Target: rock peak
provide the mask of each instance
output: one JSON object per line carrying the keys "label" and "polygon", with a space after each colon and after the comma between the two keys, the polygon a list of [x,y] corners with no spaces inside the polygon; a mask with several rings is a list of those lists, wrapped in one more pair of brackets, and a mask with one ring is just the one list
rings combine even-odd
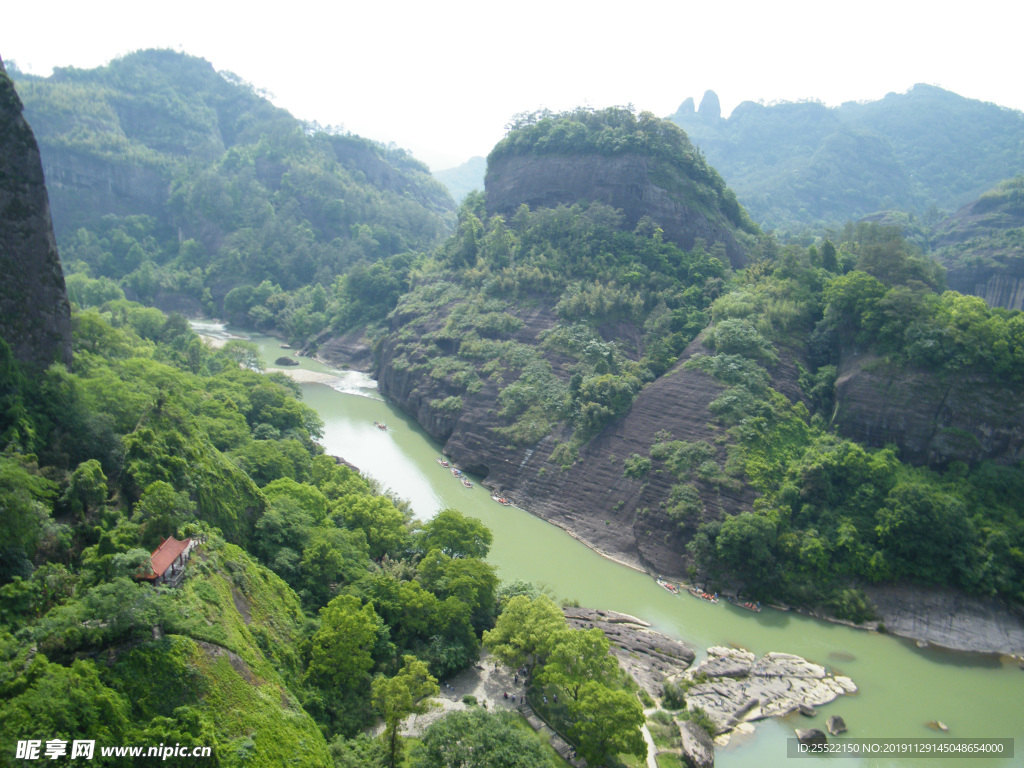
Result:
{"label": "rock peak", "polygon": [[16,359],[38,370],[57,362],[71,366],[71,332],[70,309],[52,225],[49,204],[37,142],[22,114],[22,104],[6,71],[0,65],[0,276],[0,334],[9,345]]}
{"label": "rock peak", "polygon": [[715,92],[711,90],[707,90],[702,99],[697,113],[704,118],[716,120],[721,119],[721,108],[719,98]]}

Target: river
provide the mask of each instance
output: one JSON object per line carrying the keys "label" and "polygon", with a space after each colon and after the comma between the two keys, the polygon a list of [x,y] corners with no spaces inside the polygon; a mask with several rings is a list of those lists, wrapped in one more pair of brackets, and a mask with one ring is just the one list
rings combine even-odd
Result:
{"label": "river", "polygon": [[[399,497],[409,500],[416,515],[424,520],[449,506],[482,520],[495,534],[489,559],[503,580],[520,579],[531,581],[558,599],[576,600],[583,606],[617,611],[643,618],[657,630],[691,644],[701,658],[711,645],[737,645],[759,654],[771,651],[794,653],[852,678],[861,690],[821,707],[816,718],[799,716],[758,722],[754,735],[735,737],[727,747],[716,749],[716,766],[788,766],[787,743],[795,728],[824,727],[827,716],[842,715],[850,731],[834,742],[848,738],[898,739],[947,737],[968,738],[1014,738],[1018,750],[1024,750],[1024,673],[1012,660],[919,647],[910,641],[770,609],[754,614],[727,604],[714,605],[686,596],[672,596],[643,574],[599,556],[560,529],[518,508],[499,506],[473,476],[474,488],[467,489],[435,461],[441,450],[412,419],[377,394],[375,382],[364,374],[334,370],[307,358],[296,358],[301,365],[286,370],[301,381],[305,400],[325,422],[323,445],[328,453],[342,457]],[[1024,765],[1024,752],[1012,759],[856,758],[842,766],[992,766]],[[269,368],[282,353],[278,339],[239,332],[259,345]],[[224,335],[223,326],[195,322],[196,331],[213,337]],[[949,726],[949,734],[938,734],[925,724],[937,720]],[[799,765],[825,764],[824,758],[808,758]],[[375,428],[375,420],[389,425],[387,432]]]}

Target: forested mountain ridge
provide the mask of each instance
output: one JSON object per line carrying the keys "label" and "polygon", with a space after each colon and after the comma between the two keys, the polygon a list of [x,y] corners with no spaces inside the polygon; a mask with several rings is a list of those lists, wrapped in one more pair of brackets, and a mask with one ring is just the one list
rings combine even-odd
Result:
{"label": "forested mountain ridge", "polygon": [[830,107],[814,102],[772,104],[742,103],[725,120],[721,116],[717,97],[710,91],[697,111],[689,98],[670,119],[681,126],[735,190],[756,221],[766,228],[792,232],[838,225],[881,210],[900,210],[935,219],[933,208],[955,211],[1005,178],[1024,169],[1024,113],[962,97],[934,86],[919,84],[902,94],[890,93],[881,100]]}
{"label": "forested mountain ridge", "polygon": [[472,194],[461,207],[456,235],[408,274],[413,289],[399,299],[377,348],[379,387],[415,417],[462,467],[484,475],[488,484],[598,548],[656,573],[695,576],[861,621],[872,614],[866,593],[875,585],[908,581],[1024,601],[1024,528],[1014,496],[1023,481],[1024,415],[1018,407],[1024,380],[1024,314],[989,308],[980,299],[943,291],[944,270],[892,227],[868,222],[845,227],[834,242],[781,246],[768,236],[759,239],[754,262],[734,273],[701,246],[686,252],[667,242],[654,219],[644,219],[630,232],[620,213],[594,202],[516,210],[508,220]]}
{"label": "forested mountain ridge", "polygon": [[59,68],[47,79],[13,73],[28,119],[37,135],[52,203],[55,228],[67,272],[92,294],[114,296],[118,287],[144,303],[232,317],[302,339],[326,326],[331,317],[325,300],[337,277],[358,264],[431,247],[449,231],[455,204],[425,166],[401,150],[300,123],[231,73],[217,73],[207,61],[170,51],[140,51],[93,70]]}

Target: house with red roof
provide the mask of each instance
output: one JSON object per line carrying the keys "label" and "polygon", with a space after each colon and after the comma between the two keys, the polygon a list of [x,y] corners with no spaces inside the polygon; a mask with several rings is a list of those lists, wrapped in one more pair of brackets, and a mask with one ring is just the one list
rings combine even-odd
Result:
{"label": "house with red roof", "polygon": [[169,536],[151,553],[151,573],[139,574],[138,578],[150,581],[155,585],[164,584],[175,587],[180,584],[184,576],[184,567],[196,543],[192,538],[181,541]]}

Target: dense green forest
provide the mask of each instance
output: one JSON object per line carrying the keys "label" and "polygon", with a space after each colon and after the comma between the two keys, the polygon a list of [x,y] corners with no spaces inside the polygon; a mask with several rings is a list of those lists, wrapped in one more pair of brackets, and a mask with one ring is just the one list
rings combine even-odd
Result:
{"label": "dense green forest", "polygon": [[[323,425],[286,376],[259,372],[253,347],[238,341],[217,352],[202,344],[181,317],[117,299],[74,315],[74,370],[23,371],[0,341],[0,504],[4,510],[0,583],[0,732],[4,733],[0,762],[7,764],[15,753],[13,739],[92,738],[100,745],[173,743],[213,747],[212,764],[379,766],[405,764],[396,725],[438,691],[437,681],[476,662],[484,634],[513,594],[537,595],[529,585],[501,586],[486,558],[492,536],[482,523],[447,509],[425,524],[414,523],[405,504],[380,494],[371,482],[323,453],[316,441]],[[181,588],[154,587],[135,578],[148,567],[150,551],[168,535],[200,539]],[[469,713],[474,727],[490,743],[523,752],[516,766],[538,768],[556,764],[535,739],[496,714]],[[430,753],[430,745],[452,726],[441,720],[409,758],[413,766],[454,766]],[[615,719],[622,708],[639,714],[635,696],[609,692],[603,716]],[[380,716],[387,728],[376,742],[358,734]],[[609,744],[579,736],[594,756],[615,754]],[[556,607],[550,607],[563,629],[548,650],[573,639]],[[130,764],[130,759],[96,755],[99,764]],[[549,681],[553,685],[575,685],[571,675]]]}
{"label": "dense green forest", "polygon": [[302,341],[328,325],[327,303],[339,275],[390,256],[430,248],[450,230],[455,205],[424,165],[402,150],[334,130],[299,122],[231,73],[217,73],[208,62],[171,51],[141,51],[92,70],[59,68],[47,79],[10,72],[39,142],[63,264],[67,274],[114,283],[134,301],[224,316]]}
{"label": "dense green forest", "polygon": [[[707,343],[716,353],[688,361],[729,387],[709,406],[732,440],[724,480],[743,479],[760,493],[751,512],[703,523],[687,549],[710,578],[740,579],[750,594],[821,606],[836,614],[861,621],[871,613],[855,585],[892,581],[954,586],[977,595],[998,595],[1017,603],[1024,602],[1024,524],[1018,503],[1024,480],[1022,468],[983,461],[971,466],[958,461],[932,468],[904,464],[893,447],[872,450],[840,437],[829,426],[835,403],[836,364],[850,350],[875,353],[884,365],[939,377],[972,375],[1020,385],[1024,380],[1024,314],[989,307],[979,298],[938,291],[940,272],[901,237],[897,229],[864,224],[846,231],[854,239],[807,249],[792,247],[738,276],[731,291],[714,302]],[[771,368],[781,355],[800,358],[802,398],[794,403],[772,388]],[[700,446],[652,445],[651,460],[664,462],[685,482],[697,467]]]}
{"label": "dense green forest", "polygon": [[[497,439],[512,446],[532,444],[555,429],[568,429],[571,436],[562,448],[567,461],[580,443],[628,409],[642,385],[664,373],[708,320],[707,308],[722,288],[727,269],[723,256],[698,248],[688,254],[661,239],[659,227],[647,219],[633,232],[619,230],[620,216],[610,207],[594,203],[530,211],[524,206],[508,223],[500,216],[487,217],[480,196],[471,194],[460,212],[458,232],[414,273],[415,287],[399,299],[392,315],[401,324],[388,339],[391,368],[444,381],[451,395],[436,407],[459,411],[463,394],[478,392],[488,380],[498,388],[497,402],[504,424]],[[551,317],[536,346],[511,339],[524,324],[516,311],[530,305],[545,307]],[[623,323],[635,328],[641,343],[602,338],[599,328]],[[567,381],[553,370],[549,357],[557,356],[569,374]]]}
{"label": "dense green forest", "polygon": [[[811,606],[860,621],[872,616],[860,585],[903,581],[944,585],[1024,603],[1024,525],[1018,503],[1024,480],[1020,467],[987,462],[919,467],[902,462],[895,448],[868,449],[837,434],[834,423],[836,367],[845,353],[869,353],[894,371],[917,371],[936,377],[976,376],[1018,388],[1024,381],[1024,314],[987,307],[981,299],[944,290],[944,270],[893,227],[870,223],[850,225],[811,245],[780,245],[765,237],[760,260],[735,274],[702,248],[686,253],[662,241],[653,222],[622,232],[614,211],[596,204],[518,212],[512,220],[486,215],[479,198],[471,194],[461,208],[456,235],[405,276],[414,288],[397,301],[383,348],[388,369],[430,384],[432,412],[454,419],[481,396],[497,413],[475,427],[510,450],[532,446],[551,434],[559,441],[548,462],[566,468],[578,462],[580,448],[627,412],[642,388],[671,369],[685,346],[700,333],[711,353],[686,362],[716,378],[726,389],[709,407],[728,448],[726,463],[716,461],[717,446],[653,436],[648,454],[626,458],[622,472],[642,483],[649,472],[670,472],[676,480],[661,512],[693,535],[684,558],[692,577],[757,596]],[[698,490],[752,487],[758,496],[751,512],[726,516],[702,505]],[[801,393],[795,401],[779,393],[773,383],[781,359],[798,368]]]}

